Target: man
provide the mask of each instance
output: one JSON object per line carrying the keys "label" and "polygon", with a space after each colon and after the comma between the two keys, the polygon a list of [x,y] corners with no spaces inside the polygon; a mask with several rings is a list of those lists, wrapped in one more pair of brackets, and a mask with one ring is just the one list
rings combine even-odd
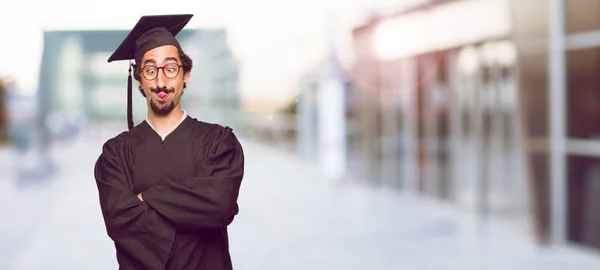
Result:
{"label": "man", "polygon": [[[130,63],[128,87],[128,130],[110,139],[103,145],[102,152],[95,165],[95,175],[101,209],[108,235],[114,241],[117,259],[121,269],[233,269],[229,251],[227,227],[238,213],[237,198],[244,172],[244,157],[241,145],[230,128],[203,122],[191,117],[181,108],[180,100],[190,76],[192,61],[183,51],[175,37],[193,15],[162,15],[158,16],[143,16],[108,61],[135,59],[135,64]],[[147,119],[134,127],[131,114],[131,67],[134,67],[134,78],[140,83],[139,88],[148,103]]]}

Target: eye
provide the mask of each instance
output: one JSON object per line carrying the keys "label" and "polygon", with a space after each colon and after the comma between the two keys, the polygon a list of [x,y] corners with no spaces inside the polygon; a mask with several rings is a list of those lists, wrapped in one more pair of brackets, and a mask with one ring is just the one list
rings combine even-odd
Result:
{"label": "eye", "polygon": [[144,69],[147,74],[154,74],[156,71],[156,67],[147,67]]}

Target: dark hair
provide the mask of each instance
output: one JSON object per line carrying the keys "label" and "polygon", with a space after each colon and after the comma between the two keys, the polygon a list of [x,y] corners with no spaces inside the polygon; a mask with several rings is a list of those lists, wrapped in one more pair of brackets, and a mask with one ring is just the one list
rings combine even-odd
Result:
{"label": "dark hair", "polygon": [[[186,54],[185,54],[181,48],[178,48],[178,55],[181,61],[184,74],[191,71],[193,66],[193,62],[191,58]],[[132,68],[134,69],[133,76],[139,83],[141,79],[141,65],[138,65],[137,60],[136,63],[132,64]],[[144,92],[140,85],[139,90],[142,95],[142,96],[146,97]],[[183,87],[184,89],[188,86],[185,82]]]}

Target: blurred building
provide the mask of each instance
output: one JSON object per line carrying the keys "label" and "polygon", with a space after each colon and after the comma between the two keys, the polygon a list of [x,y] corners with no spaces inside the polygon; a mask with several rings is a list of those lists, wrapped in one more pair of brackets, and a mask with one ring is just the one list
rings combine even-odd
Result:
{"label": "blurred building", "polygon": [[545,243],[551,240],[600,248],[600,212],[595,210],[600,204],[595,198],[600,192],[600,76],[600,2],[592,0],[527,0],[457,0],[453,1],[428,1],[394,14],[376,18],[354,29],[355,61],[348,72],[351,82],[350,94],[356,98],[347,109],[348,134],[349,172],[378,185],[413,191],[432,196],[483,215],[499,216],[530,229],[536,240]]}
{"label": "blurred building", "polygon": [[182,104],[185,108],[189,108],[191,114],[196,115],[205,121],[220,123],[236,129],[240,128],[240,121],[241,103],[239,89],[239,65],[228,44],[227,30],[222,29],[205,29],[198,31],[194,31],[189,37],[182,41],[182,46],[186,49],[186,53],[194,60],[193,77],[188,84]]}
{"label": "blurred building", "polygon": [[289,121],[296,124],[293,137],[296,152],[305,158],[314,160],[321,166],[323,171],[328,177],[338,179],[346,176],[347,167],[353,167],[353,164],[348,164],[348,140],[353,140],[355,134],[352,123],[352,117],[348,108],[352,108],[352,102],[356,101],[348,90],[349,86],[347,75],[335,53],[329,52],[326,57],[313,68],[304,74],[299,81],[299,94],[293,105],[293,113],[296,117]]}
{"label": "blurred building", "polygon": [[322,144],[323,110],[331,111],[328,107],[343,104],[344,123],[337,126],[344,129],[344,165],[349,175],[369,182],[373,185],[414,192],[439,199],[482,216],[495,216],[519,225],[539,243],[572,244],[600,248],[600,215],[595,210],[600,204],[595,198],[600,192],[600,78],[600,27],[599,2],[592,0],[530,0],[447,0],[443,1],[415,1],[415,5],[392,14],[377,15],[352,30],[354,51],[352,65],[339,77],[344,93],[324,102],[323,86],[330,77],[327,60],[302,76],[297,107],[297,149],[306,156],[319,159],[327,144]]}
{"label": "blurred building", "polygon": [[[44,50],[40,75],[39,100],[45,124],[48,128],[49,136],[64,138],[71,135],[82,125],[89,121],[107,121],[118,120],[126,127],[126,113],[128,61],[122,61],[107,63],[107,59],[127,34],[127,30],[88,31],[84,30],[68,31],[46,31],[44,35]],[[194,116],[206,121],[220,121],[224,119],[225,123],[234,122],[233,114],[240,109],[239,95],[237,86],[238,76],[238,67],[228,47],[225,30],[216,29],[187,29],[178,34],[178,38],[187,53],[194,62],[191,78],[182,100],[182,106]],[[147,107],[144,99],[137,91],[138,82],[133,79],[133,109],[134,123],[138,124],[145,119]],[[197,115],[198,111],[208,107],[217,113]],[[229,109],[225,112],[219,112],[225,107]]]}
{"label": "blurred building", "polygon": [[0,78],[0,146],[8,144],[9,140],[9,126],[8,105],[8,94],[5,86],[5,82]]}
{"label": "blurred building", "polygon": [[463,0],[424,4],[392,16],[377,19],[354,30],[356,60],[350,72],[353,89],[359,101],[349,110],[354,111],[357,137],[349,146],[357,165],[352,167],[354,173],[377,184],[417,191],[457,203],[482,213],[497,213],[520,222],[528,216],[526,155],[521,113],[518,94],[523,87],[525,69],[520,69],[518,62],[530,56],[519,48],[514,19],[516,6],[509,1],[497,0]]}

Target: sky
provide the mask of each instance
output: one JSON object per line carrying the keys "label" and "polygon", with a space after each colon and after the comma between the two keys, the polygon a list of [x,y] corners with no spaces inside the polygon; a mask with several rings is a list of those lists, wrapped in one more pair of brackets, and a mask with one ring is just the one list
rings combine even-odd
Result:
{"label": "sky", "polygon": [[[360,22],[362,12],[366,6],[388,7],[392,3],[396,6],[403,1],[380,0],[254,0],[250,1],[232,0],[209,1],[205,0],[178,0],[176,5],[167,5],[168,1],[148,0],[142,2],[115,0],[95,1],[49,0],[20,0],[11,2],[9,7],[3,6],[0,10],[0,33],[4,36],[18,37],[19,42],[2,42],[0,46],[0,75],[11,75],[25,91],[34,91],[37,86],[37,73],[42,52],[43,30],[92,30],[96,29],[111,30],[130,29],[142,15],[157,14],[190,13],[195,14],[186,28],[214,28],[223,27],[228,30],[230,46],[241,64],[240,93],[243,100],[248,104],[258,101],[276,104],[280,104],[292,98],[297,91],[299,75],[322,57],[326,49],[328,15],[335,14],[334,25],[339,34],[333,37],[340,51],[341,57],[345,59],[351,55],[349,29]],[[418,0],[404,0],[407,4]]]}

